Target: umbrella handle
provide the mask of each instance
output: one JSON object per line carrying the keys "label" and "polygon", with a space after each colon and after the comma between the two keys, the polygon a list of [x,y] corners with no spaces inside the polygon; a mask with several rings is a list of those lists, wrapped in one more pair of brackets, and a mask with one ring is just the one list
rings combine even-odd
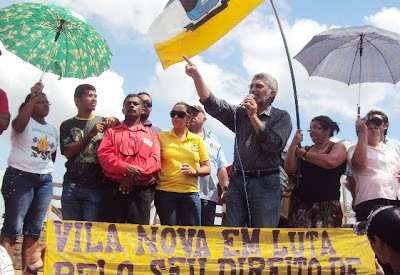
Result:
{"label": "umbrella handle", "polygon": [[[55,49],[57,45],[57,41],[55,40],[53,43],[52,48],[50,52],[49,57],[50,59],[55,53]],[[41,78],[40,76],[40,81],[41,83],[44,76],[46,70],[48,66],[51,61],[50,61],[48,62],[47,62],[43,70],[42,71]]]}
{"label": "umbrella handle", "polygon": [[294,73],[289,51],[287,43],[279,17],[277,11],[273,2],[273,0],[270,0],[273,9],[281,34],[285,49],[289,65],[290,72],[292,81],[293,90],[295,105],[296,119],[297,125],[297,129],[301,129],[300,125],[299,110],[298,104],[297,91]]}
{"label": "umbrella handle", "polygon": [[40,77],[39,83],[40,82],[42,82],[45,72],[43,69],[41,76]]}

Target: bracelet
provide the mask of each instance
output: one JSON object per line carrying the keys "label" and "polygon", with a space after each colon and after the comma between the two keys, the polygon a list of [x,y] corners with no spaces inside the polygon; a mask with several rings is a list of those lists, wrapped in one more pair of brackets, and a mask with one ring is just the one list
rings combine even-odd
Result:
{"label": "bracelet", "polygon": [[38,271],[34,270],[28,266],[25,268],[25,271],[29,274],[37,275],[38,273]]}
{"label": "bracelet", "polygon": [[305,151],[302,157],[302,158],[305,162],[306,158],[306,155],[308,152],[309,151]]}

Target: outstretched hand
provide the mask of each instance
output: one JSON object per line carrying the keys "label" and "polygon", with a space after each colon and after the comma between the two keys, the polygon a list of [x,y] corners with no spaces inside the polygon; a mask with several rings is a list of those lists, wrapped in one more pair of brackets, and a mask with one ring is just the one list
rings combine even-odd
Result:
{"label": "outstretched hand", "polygon": [[187,63],[185,67],[185,73],[189,76],[193,78],[199,73],[197,68],[195,64],[187,57],[184,54],[183,57]]}

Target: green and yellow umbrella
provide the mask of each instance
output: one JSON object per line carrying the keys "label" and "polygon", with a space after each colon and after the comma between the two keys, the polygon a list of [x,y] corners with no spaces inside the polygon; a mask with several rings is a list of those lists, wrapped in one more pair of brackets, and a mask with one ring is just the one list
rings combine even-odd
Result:
{"label": "green and yellow umbrella", "polygon": [[50,72],[58,75],[61,77],[73,77],[82,79],[93,76],[97,76],[109,68],[112,55],[104,38],[89,24],[74,16],[72,12],[68,9],[51,4],[45,3],[16,3],[4,8],[0,9],[0,39],[6,49],[45,72]]}

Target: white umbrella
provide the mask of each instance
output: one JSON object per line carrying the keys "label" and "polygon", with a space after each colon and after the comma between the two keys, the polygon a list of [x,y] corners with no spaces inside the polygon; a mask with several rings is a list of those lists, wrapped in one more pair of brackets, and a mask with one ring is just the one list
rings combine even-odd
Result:
{"label": "white umbrella", "polygon": [[[400,35],[396,33],[368,25],[364,26],[331,29],[314,36],[298,54],[294,58],[300,62],[306,69],[310,76],[318,76],[331,79],[350,84],[369,82],[386,82],[396,84],[400,79]],[[358,116],[360,111],[360,90],[359,88],[358,109]]]}

